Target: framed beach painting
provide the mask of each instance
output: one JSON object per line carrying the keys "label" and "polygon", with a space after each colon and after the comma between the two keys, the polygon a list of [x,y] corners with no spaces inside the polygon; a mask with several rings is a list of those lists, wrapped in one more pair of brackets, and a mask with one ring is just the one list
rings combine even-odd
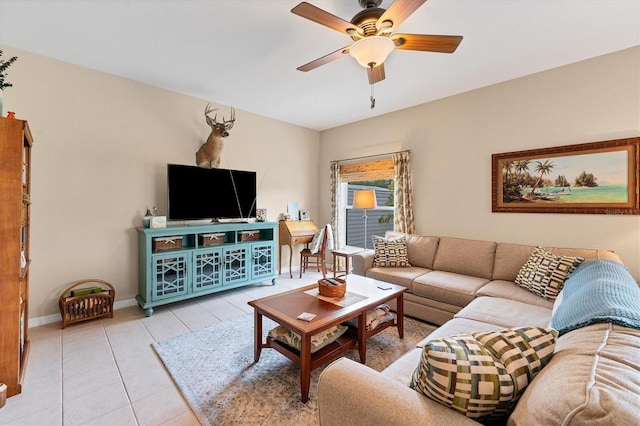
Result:
{"label": "framed beach painting", "polygon": [[496,154],[492,154],[492,212],[555,213],[640,215],[640,137],[631,138]]}

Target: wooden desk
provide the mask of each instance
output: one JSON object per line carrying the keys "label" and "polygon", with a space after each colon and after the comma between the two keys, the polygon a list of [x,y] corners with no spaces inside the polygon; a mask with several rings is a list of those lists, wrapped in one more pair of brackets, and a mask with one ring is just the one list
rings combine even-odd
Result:
{"label": "wooden desk", "polygon": [[310,220],[292,221],[287,221],[281,220],[279,223],[279,266],[278,274],[281,275],[282,251],[282,245],[288,245],[290,250],[290,257],[289,264],[290,278],[292,278],[292,265],[293,251],[292,246],[295,244],[308,244],[312,241],[314,236],[318,229],[314,222]]}

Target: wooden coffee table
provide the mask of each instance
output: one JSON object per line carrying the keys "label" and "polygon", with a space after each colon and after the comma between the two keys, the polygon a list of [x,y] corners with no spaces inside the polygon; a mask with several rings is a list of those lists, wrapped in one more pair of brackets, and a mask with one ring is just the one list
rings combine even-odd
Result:
{"label": "wooden coffee table", "polygon": [[[287,357],[300,367],[301,398],[302,402],[307,402],[309,393],[311,371],[349,349],[358,348],[361,364],[366,362],[366,340],[389,326],[396,326],[400,338],[404,338],[403,321],[403,295],[407,288],[355,275],[348,275],[347,280],[347,293],[343,299],[330,299],[319,296],[317,292],[317,283],[304,287],[248,302],[254,309],[254,331],[255,335],[254,358],[255,362],[259,361],[262,348],[273,348]],[[301,351],[268,337],[262,342],[262,319],[263,315],[301,336]],[[311,349],[311,337],[320,332],[358,317],[358,331],[350,329],[335,341],[312,354]],[[366,331],[366,312],[381,304],[394,299],[397,301],[397,320],[384,323],[374,330]],[[303,321],[296,318],[303,312],[311,313],[317,315],[311,322]],[[378,288],[379,285],[389,288],[385,290]]]}

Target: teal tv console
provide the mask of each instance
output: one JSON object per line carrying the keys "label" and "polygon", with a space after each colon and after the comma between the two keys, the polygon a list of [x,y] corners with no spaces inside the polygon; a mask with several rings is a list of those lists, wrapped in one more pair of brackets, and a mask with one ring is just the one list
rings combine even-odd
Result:
{"label": "teal tv console", "polygon": [[148,317],[152,315],[154,307],[268,280],[274,285],[277,277],[276,266],[278,264],[276,246],[278,238],[278,223],[270,222],[257,222],[253,223],[225,223],[206,225],[182,226],[172,226],[154,229],[137,227],[139,248],[139,293],[135,298]]}

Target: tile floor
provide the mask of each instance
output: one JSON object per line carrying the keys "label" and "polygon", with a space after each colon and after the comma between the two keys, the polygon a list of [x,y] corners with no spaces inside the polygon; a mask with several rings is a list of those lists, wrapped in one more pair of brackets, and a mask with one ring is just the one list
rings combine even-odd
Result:
{"label": "tile floor", "polygon": [[321,274],[307,271],[302,279],[296,278],[290,279],[285,273],[279,277],[275,286],[268,282],[231,290],[157,308],[150,318],[137,306],[116,310],[113,318],[99,319],[67,326],[64,330],[56,323],[30,329],[31,348],[22,393],[8,399],[4,408],[0,409],[0,425],[199,425],[198,421],[183,398],[151,346],[152,342],[160,341],[243,315],[252,315],[248,301],[315,282]]}

